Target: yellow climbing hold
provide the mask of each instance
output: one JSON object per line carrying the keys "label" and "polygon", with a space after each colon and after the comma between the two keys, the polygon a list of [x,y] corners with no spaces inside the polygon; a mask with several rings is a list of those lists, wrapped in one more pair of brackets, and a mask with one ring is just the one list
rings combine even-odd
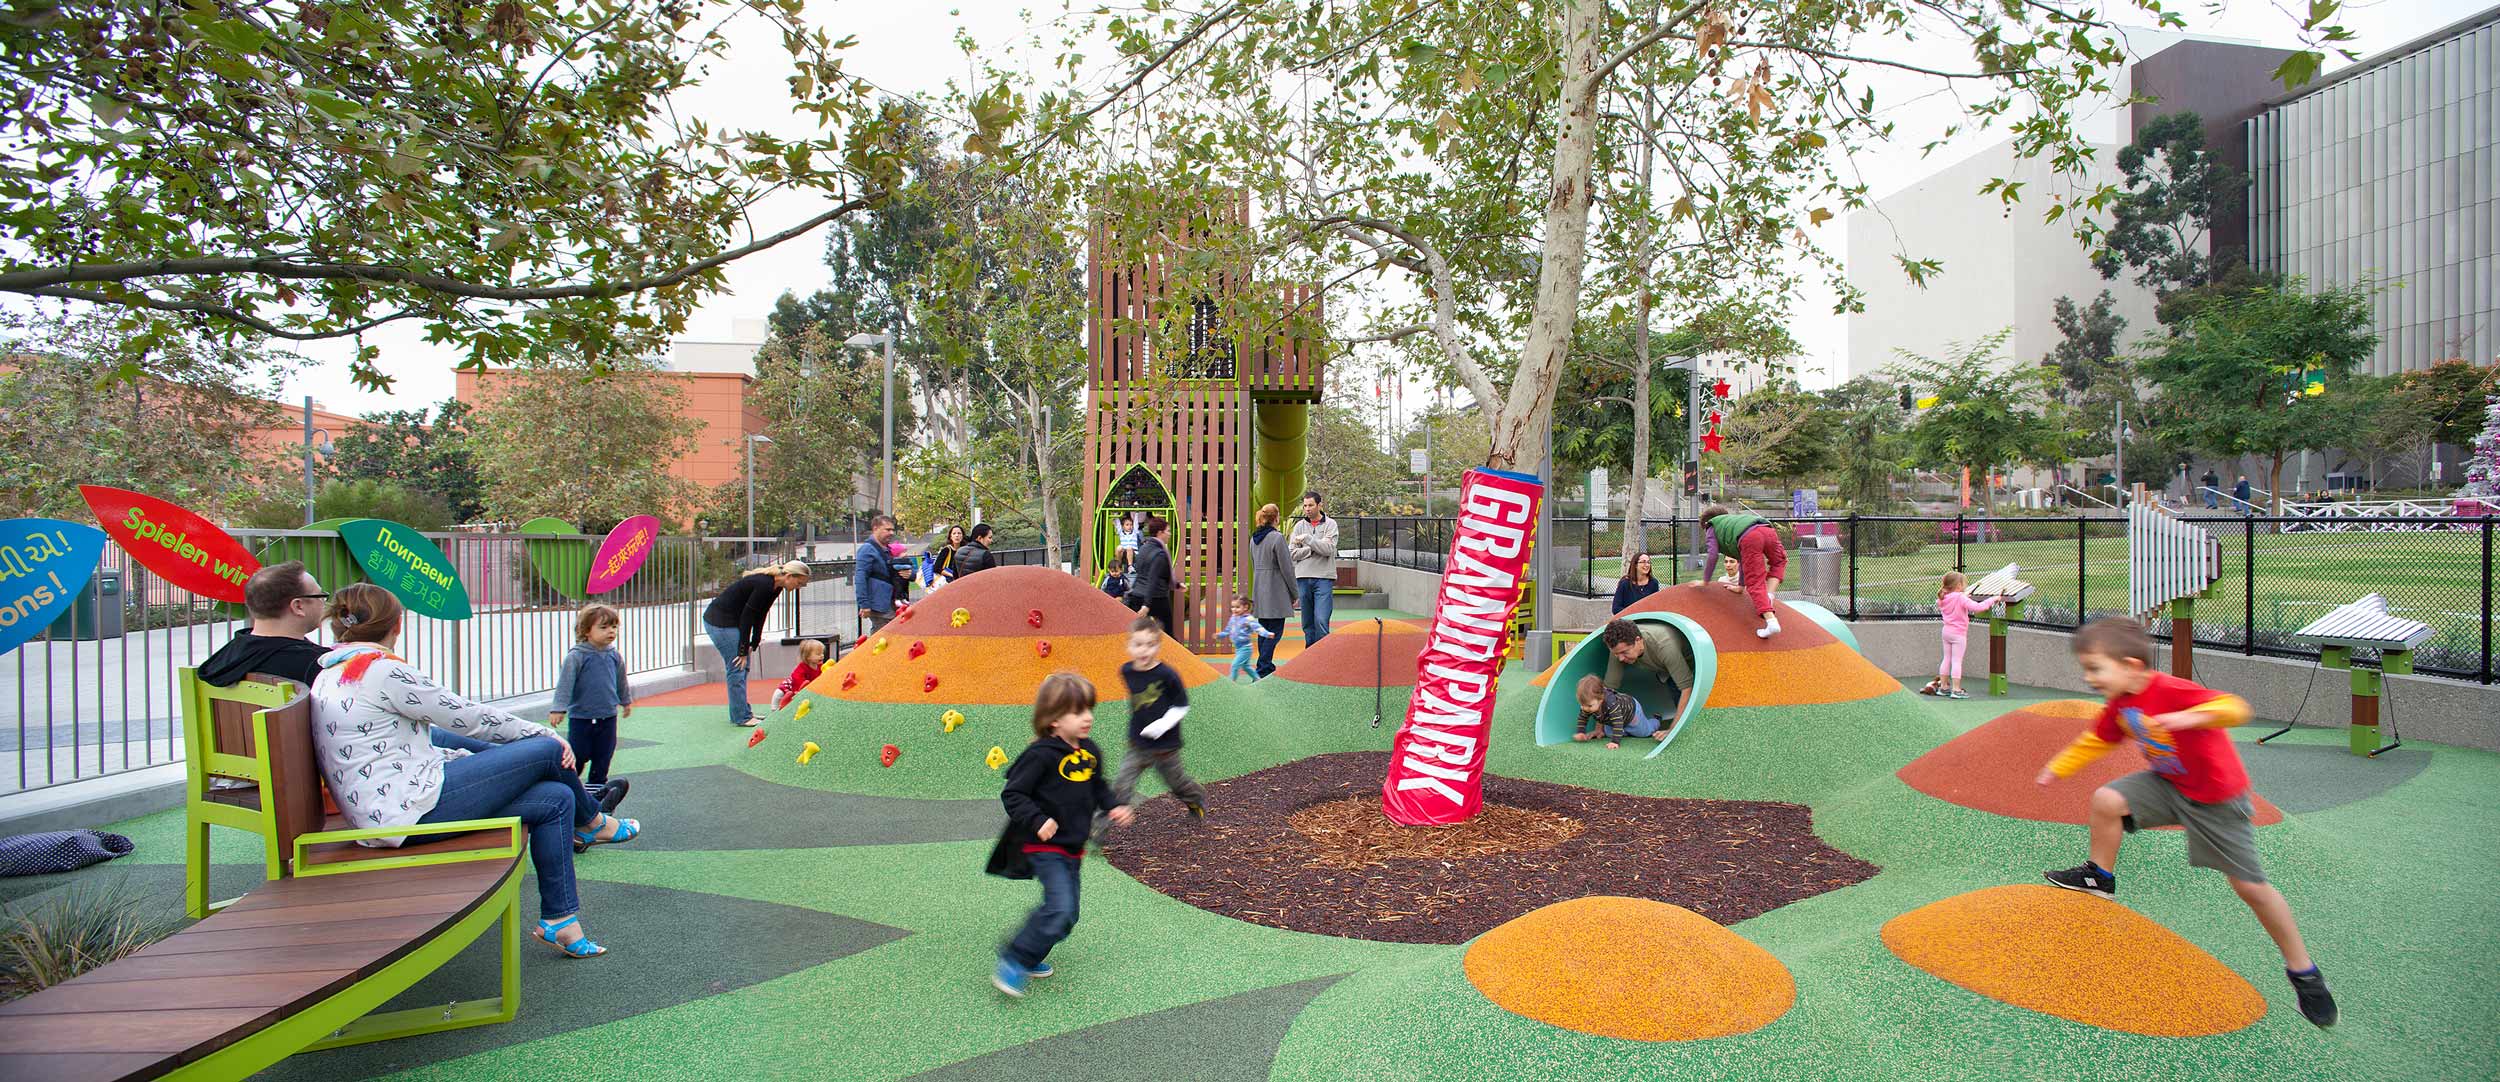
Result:
{"label": "yellow climbing hold", "polygon": [[797,707],[793,715],[794,719],[802,719],[806,717],[812,709],[813,700],[803,700]]}
{"label": "yellow climbing hold", "polygon": [[811,741],[805,743],[797,759],[798,765],[805,765],[809,763],[813,756],[821,750],[815,742]]}
{"label": "yellow climbing hold", "polygon": [[968,625],[972,618],[968,608],[958,608],[952,611],[951,620],[951,625],[955,627],[962,627]]}
{"label": "yellow climbing hold", "polygon": [[995,770],[1006,764],[1009,760],[1007,753],[1000,746],[993,746],[989,751],[984,761],[989,768]]}
{"label": "yellow climbing hold", "polygon": [[890,640],[886,637],[880,636],[875,641],[871,648],[872,655],[877,654],[882,654],[890,644]]}
{"label": "yellow climbing hold", "polygon": [[951,709],[942,714],[944,731],[950,733],[965,722],[965,717],[960,711]]}

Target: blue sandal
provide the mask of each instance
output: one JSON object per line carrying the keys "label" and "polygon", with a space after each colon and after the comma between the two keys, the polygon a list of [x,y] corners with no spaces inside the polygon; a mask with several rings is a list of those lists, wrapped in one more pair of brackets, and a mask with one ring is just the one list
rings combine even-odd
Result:
{"label": "blue sandal", "polygon": [[552,923],[542,920],[533,934],[535,938],[555,948],[570,958],[585,958],[604,954],[606,949],[590,939],[586,935],[569,943],[558,940],[554,935],[565,927],[578,924],[578,913]]}
{"label": "blue sandal", "polygon": [[577,851],[595,845],[620,843],[632,840],[640,833],[638,820],[620,818],[603,813],[603,818],[612,819],[618,824],[615,834],[609,838],[601,839],[596,837],[596,829],[587,831],[578,830],[574,833]]}

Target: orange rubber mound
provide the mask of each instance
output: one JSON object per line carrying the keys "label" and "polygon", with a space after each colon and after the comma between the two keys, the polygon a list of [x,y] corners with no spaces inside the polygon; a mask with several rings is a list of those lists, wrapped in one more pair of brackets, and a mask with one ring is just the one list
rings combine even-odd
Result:
{"label": "orange rubber mound", "polygon": [[[1005,566],[988,569],[941,587],[911,604],[910,615],[891,626],[897,631],[922,639],[958,636],[1069,639],[1091,635],[1124,635],[1137,614],[1078,578],[1055,569],[1033,566]],[[959,628],[951,623],[956,609],[966,610],[970,620]],[[1028,620],[1035,609],[1042,613],[1042,624],[1037,630]]]}
{"label": "orange rubber mound", "polygon": [[1649,612],[1671,612],[1695,620],[1712,639],[1723,659],[1737,653],[1798,651],[1839,641],[1809,617],[1782,602],[1774,601],[1781,628],[1780,634],[1766,640],[1755,634],[1761,625],[1747,596],[1713,584],[1686,584],[1664,588],[1626,609],[1621,615]]}
{"label": "orange rubber mound", "polygon": [[1344,687],[1374,687],[1376,678],[1385,686],[1411,686],[1416,680],[1418,658],[1429,638],[1424,628],[1406,621],[1384,620],[1377,625],[1368,620],[1337,626],[1316,645],[1301,651],[1278,667],[1275,676],[1293,682]]}
{"label": "orange rubber mound", "polygon": [[1745,707],[1819,705],[1863,701],[1901,692],[1901,684],[1842,642],[1833,639],[1822,645],[1794,651],[1719,653],[1717,676],[1706,705],[1710,707]]}
{"label": "orange rubber mound", "polygon": [[[2135,743],[2129,740],[2072,776],[2042,787],[2033,781],[2040,770],[2090,724],[2102,704],[2085,700],[2053,700],[2009,712],[1941,745],[1897,771],[1896,777],[1924,794],[1968,808],[2014,818],[2081,825],[2088,822],[2090,793],[2118,777],[2150,768]],[[2282,811],[2261,796],[2252,794],[2253,822],[2261,827],[2282,821]]]}
{"label": "orange rubber mound", "polygon": [[[1017,637],[921,637],[909,625],[890,625],[826,668],[806,690],[839,701],[928,704],[1030,705],[1043,678],[1062,669],[1079,671],[1094,683],[1098,697],[1110,702],[1125,698],[1126,692],[1117,670],[1126,662],[1125,635],[1093,635],[1064,639],[1041,636]],[[1179,672],[1186,686],[1196,687],[1218,680],[1219,674],[1167,635],[1159,658]],[[923,643],[926,651],[916,659],[909,654],[913,642]],[[1043,657],[1035,645],[1043,640],[1052,644],[1049,656]],[[883,653],[875,650],[880,639],[888,643]],[[926,684],[929,676],[938,678],[934,688]]]}
{"label": "orange rubber mound", "polygon": [[1688,909],[1647,899],[1610,896],[1591,896],[1544,906],[1487,931],[1464,953],[1463,966],[1469,981],[1489,1000],[1511,1013],[1566,1030],[1622,1039],[1658,1042],[1693,1040],[1749,1033],[1782,1017],[1795,1003],[1795,981],[1780,961],[1764,949]]}
{"label": "orange rubber mound", "polygon": [[1880,929],[1884,945],[1905,962],[1961,988],[2022,1008],[2097,1027],[2148,1036],[2185,1037],[2227,1034],[2257,1022],[2267,1011],[2266,1000],[2249,982],[2194,944],[2121,904],[2042,884],[1986,888],[1936,902],[1893,918]]}

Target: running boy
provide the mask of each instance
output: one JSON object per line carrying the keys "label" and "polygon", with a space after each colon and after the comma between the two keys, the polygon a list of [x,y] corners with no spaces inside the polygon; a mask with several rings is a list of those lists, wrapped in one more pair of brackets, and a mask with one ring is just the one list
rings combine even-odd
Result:
{"label": "running boy", "polygon": [[2153,768],[2123,777],[2096,790],[2091,796],[2090,859],[2083,866],[2044,873],[2052,885],[2113,899],[2117,884],[2113,868],[2124,834],[2141,828],[2177,825],[2184,829],[2188,863],[2222,872],[2280,949],[2303,1016],[2317,1026],[2333,1026],[2338,1012],[2325,980],[2307,952],[2285,897],[2267,881],[2256,855],[2248,776],[2226,728],[2244,723],[2252,716],[2247,701],[2149,668],[2153,644],[2144,630],[2121,618],[2103,618],[2076,631],[2071,645],[2088,685],[2108,700],[2095,722],[2039,773],[2041,786],[2075,772],[2132,736]]}
{"label": "running boy", "polygon": [[1235,652],[1228,680],[1248,674],[1253,683],[1260,677],[1254,658],[1254,649],[1260,637],[1276,637],[1278,632],[1267,628],[1251,617],[1249,598],[1235,595],[1232,602],[1232,614],[1223,630],[1225,637],[1233,644]]}
{"label": "running boy", "polygon": [[1000,953],[992,981],[1003,993],[1021,998],[1031,979],[1053,975],[1046,957],[1069,934],[1079,915],[1079,872],[1094,815],[1107,809],[1111,822],[1125,825],[1132,815],[1126,804],[1113,805],[1111,791],[1101,778],[1100,749],[1090,738],[1096,696],[1091,681],[1077,672],[1061,671],[1046,677],[1038,690],[1032,723],[1035,738],[1009,768],[1001,800],[1009,819],[988,860],[987,873],[1013,879],[1040,879],[1043,899]]}
{"label": "running boy", "polygon": [[1742,585],[1722,584],[1730,590],[1740,589],[1750,597],[1763,626],[1755,631],[1758,637],[1766,639],[1780,633],[1773,597],[1786,573],[1786,554],[1775,527],[1758,515],[1735,511],[1717,503],[1704,508],[1701,515],[1707,551],[1703,580],[1714,578],[1722,556],[1736,560]]}
{"label": "running boy", "polygon": [[1113,787],[1114,803],[1123,806],[1133,804],[1137,778],[1150,765],[1155,768],[1172,794],[1182,801],[1191,817],[1203,817],[1204,790],[1186,774],[1179,758],[1183,740],[1178,726],[1190,707],[1185,685],[1177,671],[1157,658],[1164,638],[1162,624],[1152,615],[1140,615],[1132,622],[1126,645],[1129,660],[1120,669],[1129,707],[1129,743]]}

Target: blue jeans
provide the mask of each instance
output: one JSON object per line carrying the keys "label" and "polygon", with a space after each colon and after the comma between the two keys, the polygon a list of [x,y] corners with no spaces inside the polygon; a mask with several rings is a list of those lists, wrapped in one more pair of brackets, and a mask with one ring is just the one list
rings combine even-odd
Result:
{"label": "blue jeans", "polygon": [[1653,736],[1661,726],[1662,719],[1651,717],[1646,708],[1635,699],[1633,719],[1626,729],[1626,736],[1644,738]]}
{"label": "blue jeans", "polygon": [[1256,674],[1261,677],[1271,675],[1277,670],[1274,661],[1274,652],[1285,627],[1285,620],[1281,618],[1259,620],[1260,625],[1270,634],[1260,636],[1257,641],[1257,659]]}
{"label": "blue jeans", "polygon": [[1232,664],[1227,679],[1236,678],[1246,673],[1255,681],[1260,676],[1253,661],[1255,646],[1251,643],[1243,643],[1235,646]]}
{"label": "blue jeans", "polygon": [[1333,608],[1334,579],[1322,578],[1297,578],[1297,583],[1305,648],[1320,642],[1330,631]]}
{"label": "blue jeans", "polygon": [[1068,936],[1079,916],[1079,862],[1074,858],[1058,852],[1039,852],[1029,855],[1034,876],[1043,886],[1043,899],[1004,950],[1004,957],[1028,970],[1040,965],[1054,947]]}
{"label": "blue jeans", "polygon": [[748,700],[747,683],[748,673],[746,665],[738,660],[744,644],[743,630],[709,624],[706,620],[704,628],[724,663],[728,697],[729,719],[732,724],[742,724],[752,718],[752,708]]}
{"label": "blue jeans", "polygon": [[581,790],[577,776],[561,767],[562,747],[556,740],[532,737],[447,761],[444,767],[442,790],[434,808],[418,820],[421,824],[513,816],[522,819],[537,880],[542,921],[559,919],[579,911],[573,867],[573,833],[598,821],[599,805]]}

